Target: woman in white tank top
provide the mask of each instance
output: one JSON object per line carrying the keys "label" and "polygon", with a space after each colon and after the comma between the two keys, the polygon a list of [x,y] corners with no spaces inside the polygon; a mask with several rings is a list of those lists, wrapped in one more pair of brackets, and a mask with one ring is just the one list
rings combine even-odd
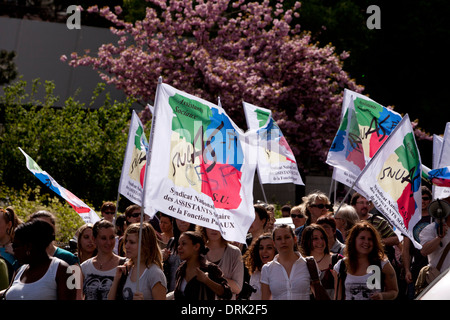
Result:
{"label": "woman in white tank top", "polygon": [[49,257],[46,251],[47,246],[54,240],[54,231],[52,226],[46,222],[38,219],[33,221],[22,224],[16,230],[13,246],[16,259],[22,265],[17,272],[11,286],[7,289],[5,296],[6,300],[49,300],[76,299],[76,288],[69,289],[68,280],[72,272],[67,273],[68,264],[60,259],[53,257]]}

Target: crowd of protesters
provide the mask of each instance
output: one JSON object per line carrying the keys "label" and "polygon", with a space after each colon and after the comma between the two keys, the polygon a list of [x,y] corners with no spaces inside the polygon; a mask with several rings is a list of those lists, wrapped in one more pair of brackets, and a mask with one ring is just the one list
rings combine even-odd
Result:
{"label": "crowd of protesters", "polygon": [[[118,214],[114,202],[105,202],[101,209],[101,220],[93,224],[86,224],[76,230],[73,241],[77,244],[73,251],[55,246],[55,215],[43,210],[32,213],[24,222],[18,218],[12,206],[0,210],[0,298],[8,300],[81,299],[88,300],[215,300],[219,299],[258,300],[334,300],[387,300],[416,298],[415,285],[420,269],[424,266],[436,264],[442,250],[450,240],[447,231],[450,218],[439,235],[427,209],[433,195],[427,187],[422,187],[422,217],[413,232],[416,241],[422,244],[422,250],[416,249],[409,238],[396,233],[390,224],[367,199],[354,192],[348,203],[332,204],[328,196],[318,190],[306,195],[298,205],[282,207],[282,217],[292,217],[292,224],[276,224],[274,205],[260,202],[254,205],[255,220],[249,228],[245,244],[226,241],[219,231],[192,224],[159,212],[155,217],[140,223],[141,209],[138,205],[130,205],[123,214]],[[370,266],[377,266],[381,272],[381,287],[369,286]],[[450,255],[443,263],[442,271],[450,266]]]}

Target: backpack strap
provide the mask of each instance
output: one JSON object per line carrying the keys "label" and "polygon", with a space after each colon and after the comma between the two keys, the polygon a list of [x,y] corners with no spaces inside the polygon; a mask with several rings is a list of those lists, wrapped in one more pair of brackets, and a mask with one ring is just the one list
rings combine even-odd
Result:
{"label": "backpack strap", "polygon": [[341,295],[341,300],[345,300],[345,282],[347,274],[347,270],[345,262],[345,259],[341,259],[339,268],[338,277],[337,287],[336,294],[336,298],[339,291],[340,289]]}

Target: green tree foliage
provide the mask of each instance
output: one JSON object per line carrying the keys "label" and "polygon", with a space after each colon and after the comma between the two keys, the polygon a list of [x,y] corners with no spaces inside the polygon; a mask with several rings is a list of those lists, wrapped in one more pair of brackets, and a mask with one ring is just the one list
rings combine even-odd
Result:
{"label": "green tree foliage", "polygon": [[[3,123],[0,133],[0,180],[8,186],[18,190],[25,184],[33,188],[42,184],[26,169],[25,158],[17,147],[21,147],[30,156],[61,185],[68,189],[94,209],[99,208],[103,201],[116,199],[118,186],[128,134],[128,127],[131,116],[130,108],[133,101],[117,102],[110,101],[108,94],[102,107],[98,109],[88,108],[72,96],[62,103],[62,108],[52,108],[59,98],[54,95],[54,83],[46,81],[43,85],[38,79],[33,82],[30,94],[26,92],[27,83],[21,80],[4,88],[4,94],[0,98],[0,123]],[[104,89],[104,85],[100,84],[93,94],[92,103]],[[45,97],[41,102],[35,98],[38,91],[45,89]]]}
{"label": "green tree foliage", "polygon": [[9,83],[17,77],[17,69],[14,63],[15,53],[14,51],[10,52],[9,52],[5,50],[0,50],[0,85],[8,84]]}

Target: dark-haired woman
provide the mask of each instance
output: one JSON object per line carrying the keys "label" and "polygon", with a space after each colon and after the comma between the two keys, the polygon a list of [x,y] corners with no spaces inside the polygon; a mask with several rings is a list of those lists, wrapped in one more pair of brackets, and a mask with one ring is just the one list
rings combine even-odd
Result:
{"label": "dark-haired woman", "polygon": [[[396,298],[398,294],[398,288],[395,270],[390,263],[385,254],[379,233],[369,222],[363,221],[354,225],[349,234],[346,241],[346,247],[344,251],[344,259],[342,259],[334,266],[335,276],[335,290],[336,300],[392,300]],[[379,279],[375,279],[379,275]]]}
{"label": "dark-haired woman", "polygon": [[326,290],[330,297],[334,297],[334,277],[332,271],[334,266],[343,256],[337,253],[333,253],[329,250],[328,241],[329,238],[327,232],[323,227],[323,225],[312,223],[303,230],[300,251],[303,256],[313,256],[320,271],[320,279],[321,283]]}
{"label": "dark-haired woman", "polygon": [[203,236],[198,232],[188,231],[181,234],[178,247],[178,254],[182,261],[176,273],[176,284],[174,294],[175,300],[215,300],[217,297],[223,299],[229,299],[233,296],[227,281],[224,277],[222,272],[218,266],[206,260],[205,256],[208,250],[205,246]]}
{"label": "dark-haired woman", "polygon": [[18,261],[22,266],[19,268],[11,285],[7,290],[5,296],[6,300],[76,300],[76,288],[69,288],[68,283],[72,272],[68,271],[69,265],[64,261],[58,258],[49,256],[46,250],[48,246],[54,239],[54,231],[51,225],[44,221],[36,220],[22,224],[16,229],[13,244],[14,253]]}
{"label": "dark-haired woman", "polygon": [[[173,226],[173,237],[168,241],[166,248],[162,249],[163,264],[163,268],[167,281],[167,288],[169,293],[173,291],[175,287],[176,277],[176,272],[181,262],[181,260],[178,254],[178,244],[179,238],[182,233],[186,231],[195,231],[196,225],[183,220],[178,219],[174,219]],[[169,299],[173,298],[169,294]]]}
{"label": "dark-haired woman", "polygon": [[268,262],[272,261],[277,253],[274,244],[271,233],[264,233],[255,240],[250,247],[246,252],[243,258],[246,266],[250,275],[249,285],[254,289],[249,299],[252,300],[261,300],[261,282],[260,284],[262,266]]}

